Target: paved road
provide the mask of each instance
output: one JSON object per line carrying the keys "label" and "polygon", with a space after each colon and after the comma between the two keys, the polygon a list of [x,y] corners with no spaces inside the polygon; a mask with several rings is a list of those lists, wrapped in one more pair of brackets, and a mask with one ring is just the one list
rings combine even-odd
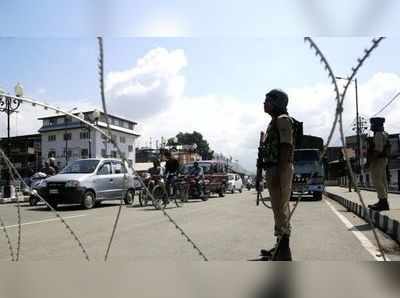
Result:
{"label": "paved road", "polygon": [[[213,197],[207,202],[191,201],[180,208],[171,207],[166,210],[196,243],[211,261],[243,261],[257,257],[260,248],[270,247],[274,242],[272,212],[264,207],[255,205],[255,191],[245,191],[242,193],[228,194],[223,198]],[[347,212],[339,205],[325,197],[321,202],[301,201],[292,221],[293,228],[292,246],[294,259],[301,261],[313,260],[334,261],[351,261],[374,260],[373,256],[365,247],[374,243],[371,233],[364,221]],[[144,208],[135,205],[131,207],[123,206],[120,221],[109,259],[122,260],[202,261],[200,257],[166,218],[151,206]],[[45,206],[30,207],[25,204],[22,210],[23,222],[21,260],[76,260],[83,257],[79,248],[65,228]],[[103,260],[115,217],[119,206],[114,203],[104,203],[100,208],[85,210],[75,206],[61,206],[60,213],[80,237],[92,260]],[[0,215],[6,224],[16,248],[16,204],[0,205]],[[384,235],[379,233],[391,260],[400,260],[400,247]],[[0,260],[9,260],[10,258],[4,235],[0,230]],[[348,228],[337,214],[344,216],[354,227]],[[353,232],[357,227],[365,239],[361,242]]]}

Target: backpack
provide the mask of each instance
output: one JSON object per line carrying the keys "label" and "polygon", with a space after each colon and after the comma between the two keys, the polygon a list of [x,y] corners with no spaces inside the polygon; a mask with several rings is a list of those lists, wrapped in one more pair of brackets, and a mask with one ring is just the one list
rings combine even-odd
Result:
{"label": "backpack", "polygon": [[298,121],[294,118],[293,117],[289,117],[289,119],[291,119],[293,131],[294,146],[295,148],[301,144],[303,137],[303,122]]}

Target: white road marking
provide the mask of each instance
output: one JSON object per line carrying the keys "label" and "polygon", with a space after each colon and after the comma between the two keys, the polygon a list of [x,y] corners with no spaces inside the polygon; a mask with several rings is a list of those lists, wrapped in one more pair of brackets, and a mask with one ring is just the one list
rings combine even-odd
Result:
{"label": "white road marking", "polygon": [[[373,256],[376,261],[384,261],[383,257],[382,257],[380,252],[374,244],[359,230],[343,215],[339,213],[336,209],[328,200],[324,199],[325,202],[330,208],[338,217],[344,224],[349,230],[351,230],[354,235],[360,242],[363,247]],[[390,262],[390,260],[386,255],[386,260]]]}
{"label": "white road marking", "polygon": [[[56,221],[58,221],[61,219],[57,218],[53,218],[49,219],[37,221],[35,221],[24,223],[22,223],[21,226],[28,225],[30,225],[44,223]],[[65,219],[69,219],[81,217],[87,216],[90,214],[83,214],[81,215],[75,215],[64,217],[62,218]],[[16,225],[11,225],[5,227],[8,228],[18,227],[18,224],[14,224]]]}

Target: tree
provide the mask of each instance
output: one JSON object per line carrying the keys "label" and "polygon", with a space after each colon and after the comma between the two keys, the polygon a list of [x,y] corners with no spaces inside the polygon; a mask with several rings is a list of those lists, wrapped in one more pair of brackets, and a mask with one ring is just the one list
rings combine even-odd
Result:
{"label": "tree", "polygon": [[[197,151],[201,156],[203,160],[206,160],[213,159],[214,151],[211,150],[208,143],[203,137],[201,133],[194,131],[192,132],[194,133],[185,133],[179,132],[176,136],[179,145],[191,145],[196,144],[197,146]],[[175,145],[174,142],[174,138],[169,138],[167,142],[167,146],[171,146]]]}

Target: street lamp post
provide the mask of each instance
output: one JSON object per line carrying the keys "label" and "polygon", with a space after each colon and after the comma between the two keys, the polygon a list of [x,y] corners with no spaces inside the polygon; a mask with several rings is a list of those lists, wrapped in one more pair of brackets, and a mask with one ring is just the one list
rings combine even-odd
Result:
{"label": "street lamp post", "polygon": [[[22,101],[8,96],[2,91],[0,91],[0,112],[5,112],[7,115],[7,142],[6,153],[8,158],[10,158],[11,145],[10,140],[10,115],[15,112],[20,106]],[[10,176],[8,172],[5,176],[6,176],[6,184],[4,188],[4,197],[10,197],[11,195],[10,180]],[[22,84],[18,83],[15,87],[15,93],[16,97],[23,97],[23,89]]]}
{"label": "street lamp post", "polygon": [[[355,89],[356,109],[356,126],[357,144],[357,148],[356,152],[357,160],[357,165],[359,170],[361,174],[363,174],[363,170],[361,165],[362,151],[361,145],[360,128],[359,105],[358,107],[358,85],[357,78],[351,81],[354,81],[355,85]],[[349,79],[348,78],[340,77],[336,77],[336,79],[349,81]]]}
{"label": "street lamp post", "polygon": [[[64,132],[65,148],[65,166],[67,166],[68,162],[68,126],[69,120],[73,120],[67,115],[65,117],[65,128]],[[77,109],[77,107],[74,107],[74,108],[68,111],[68,113],[70,113]]]}

